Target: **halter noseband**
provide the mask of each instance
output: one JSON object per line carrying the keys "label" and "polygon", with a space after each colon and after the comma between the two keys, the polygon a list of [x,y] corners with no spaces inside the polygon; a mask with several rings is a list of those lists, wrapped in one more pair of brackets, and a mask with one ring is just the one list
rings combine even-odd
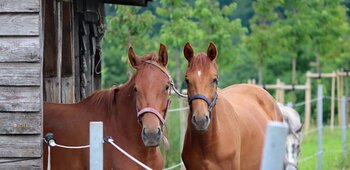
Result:
{"label": "halter noseband", "polygon": [[[167,101],[166,109],[164,113],[164,117],[161,115],[159,111],[151,107],[146,107],[140,110],[137,110],[137,119],[140,125],[142,125],[140,117],[146,113],[150,113],[154,115],[158,118],[161,123],[161,125],[164,125],[166,118],[167,112],[171,102],[169,98]],[[172,78],[171,77],[165,69],[164,69],[156,63],[151,61],[142,61],[145,63],[150,64],[157,67],[158,68],[164,73],[165,73],[171,82],[172,82]],[[169,91],[169,94],[171,94],[171,88]]]}
{"label": "halter noseband", "polygon": [[209,111],[209,117],[211,120],[212,116],[212,110],[216,103],[218,96],[217,90],[218,86],[218,81],[216,81],[216,89],[214,97],[212,101],[210,103],[210,100],[205,96],[201,94],[197,94],[189,97],[188,99],[188,103],[191,107],[191,105],[193,101],[194,100],[199,99],[205,101],[207,103]]}

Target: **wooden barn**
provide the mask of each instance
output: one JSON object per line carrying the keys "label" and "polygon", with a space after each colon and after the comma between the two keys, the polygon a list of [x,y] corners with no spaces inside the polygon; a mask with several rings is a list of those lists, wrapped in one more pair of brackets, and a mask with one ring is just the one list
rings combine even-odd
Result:
{"label": "wooden barn", "polygon": [[104,3],[108,3],[145,6],[149,0],[0,0],[0,119],[0,169],[42,169],[42,147],[43,143],[42,136],[42,113],[43,101],[62,103],[70,103],[79,101],[89,95],[93,91],[101,88],[101,40],[105,32],[104,17]]}

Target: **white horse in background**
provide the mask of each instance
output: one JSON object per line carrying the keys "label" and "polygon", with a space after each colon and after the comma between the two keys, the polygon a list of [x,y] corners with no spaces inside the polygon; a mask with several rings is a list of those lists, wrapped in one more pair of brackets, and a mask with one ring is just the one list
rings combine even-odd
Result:
{"label": "white horse in background", "polygon": [[300,116],[297,111],[296,111],[292,108],[284,105],[280,103],[278,103],[278,105],[282,113],[284,118],[284,122],[288,125],[289,129],[289,131],[286,142],[286,149],[284,165],[284,169],[287,170],[297,170],[298,168],[298,158],[300,151],[300,147],[302,139],[302,124],[300,118]]}

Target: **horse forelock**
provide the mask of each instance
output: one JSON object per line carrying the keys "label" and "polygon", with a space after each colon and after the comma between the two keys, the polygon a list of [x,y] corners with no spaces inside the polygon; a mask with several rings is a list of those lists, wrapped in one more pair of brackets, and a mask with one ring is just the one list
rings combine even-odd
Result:
{"label": "horse forelock", "polygon": [[192,59],[188,66],[188,70],[190,71],[197,70],[210,70],[211,66],[213,65],[215,69],[216,70],[217,70],[217,66],[215,62],[213,62],[208,58],[206,53],[202,52],[201,52],[196,55]]}

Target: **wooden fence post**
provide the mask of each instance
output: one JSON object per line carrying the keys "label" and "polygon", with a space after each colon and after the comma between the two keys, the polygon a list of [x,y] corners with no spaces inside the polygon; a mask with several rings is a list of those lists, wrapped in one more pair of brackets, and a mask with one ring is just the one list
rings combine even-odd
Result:
{"label": "wooden fence post", "polygon": [[340,77],[340,73],[338,69],[336,73],[338,75],[336,76],[337,82],[337,102],[338,118],[338,124],[340,127],[341,121],[341,88]]}
{"label": "wooden fence post", "polygon": [[306,82],[305,99],[305,117],[304,121],[305,119],[304,125],[306,133],[309,129],[310,124],[311,110],[311,80],[309,76],[310,74],[310,72],[307,72],[306,77]]}
{"label": "wooden fence post", "polygon": [[334,103],[335,99],[334,101],[335,93],[335,82],[336,74],[333,70],[332,82],[331,93],[331,113],[330,126],[332,131],[334,127],[334,109],[335,111]]}
{"label": "wooden fence post", "polygon": [[285,147],[286,139],[288,133],[288,129],[287,125],[280,122],[270,122],[267,127],[267,129],[264,147],[263,152],[263,160],[261,166],[261,170],[279,170],[283,169],[283,163],[285,151]]}
{"label": "wooden fence post", "polygon": [[102,170],[103,168],[103,123],[101,122],[90,122],[90,170]]}

